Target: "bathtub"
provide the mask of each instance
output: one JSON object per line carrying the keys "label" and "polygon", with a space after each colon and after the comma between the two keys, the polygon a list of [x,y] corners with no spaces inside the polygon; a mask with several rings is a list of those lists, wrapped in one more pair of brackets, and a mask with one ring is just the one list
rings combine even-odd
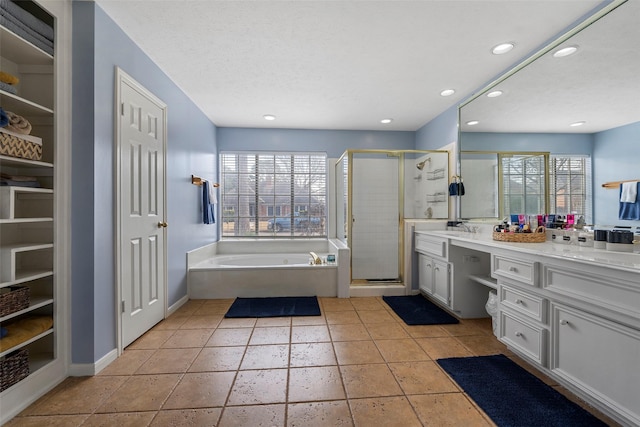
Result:
{"label": "bathtub", "polygon": [[[189,298],[194,299],[213,299],[243,297],[295,296],[349,297],[349,250],[340,241],[332,242],[325,240],[305,242],[293,241],[221,241],[187,253]],[[324,259],[328,253],[336,254],[337,263],[333,264],[310,265],[311,250]]]}

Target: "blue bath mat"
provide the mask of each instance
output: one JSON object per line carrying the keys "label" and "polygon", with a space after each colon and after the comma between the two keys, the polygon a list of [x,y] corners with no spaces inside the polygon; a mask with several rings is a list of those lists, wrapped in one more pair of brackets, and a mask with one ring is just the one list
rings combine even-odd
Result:
{"label": "blue bath mat", "polygon": [[383,299],[404,322],[408,325],[421,325],[448,324],[460,323],[457,319],[439,307],[421,295],[416,295],[412,296],[383,296]]}
{"label": "blue bath mat", "polygon": [[252,318],[271,317],[294,316],[319,316],[321,313],[317,297],[277,297],[255,298],[236,298],[228,311],[225,315],[226,318]]}
{"label": "blue bath mat", "polygon": [[438,363],[499,427],[515,426],[520,427],[533,426],[584,427],[607,426],[603,422],[568,399],[504,355],[491,355],[493,356],[466,357],[437,359]]}

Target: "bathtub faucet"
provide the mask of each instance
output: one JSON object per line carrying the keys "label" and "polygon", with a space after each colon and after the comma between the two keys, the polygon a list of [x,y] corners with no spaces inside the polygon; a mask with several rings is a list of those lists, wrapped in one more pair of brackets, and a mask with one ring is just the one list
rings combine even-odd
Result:
{"label": "bathtub faucet", "polygon": [[320,257],[314,252],[310,252],[311,257],[313,258],[313,262],[315,265],[319,265],[322,264],[322,261]]}

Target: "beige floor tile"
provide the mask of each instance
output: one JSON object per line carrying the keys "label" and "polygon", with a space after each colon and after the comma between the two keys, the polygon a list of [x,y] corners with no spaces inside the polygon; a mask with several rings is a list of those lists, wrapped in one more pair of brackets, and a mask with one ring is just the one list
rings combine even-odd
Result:
{"label": "beige floor tile", "polygon": [[402,391],[391,371],[386,364],[368,364],[364,365],[357,365],[341,366],[340,369],[347,395],[349,399],[372,397],[390,396],[403,395]]}
{"label": "beige floor tile", "polygon": [[473,354],[456,339],[452,337],[451,338],[443,337],[437,337],[433,338],[420,338],[415,340],[425,351],[431,359],[435,360],[439,358],[456,357],[464,357],[471,356]]}
{"label": "beige floor tile", "polygon": [[402,324],[402,326],[412,338],[442,337],[448,337],[451,335],[443,329],[440,325],[410,325]]}
{"label": "beige floor tile", "polygon": [[295,326],[324,325],[326,325],[326,319],[323,314],[319,316],[297,316],[292,318],[292,325]]}
{"label": "beige floor tile", "polygon": [[287,369],[271,369],[267,370],[239,371],[229,396],[228,405],[253,405],[258,404],[281,403],[286,402],[287,380]]}
{"label": "beige floor tile", "polygon": [[224,303],[218,304],[207,304],[205,303],[192,314],[195,315],[222,315],[226,314],[229,309],[231,304]]}
{"label": "beige floor tile", "polygon": [[212,334],[215,329],[183,329],[179,334],[175,334],[165,341],[161,347],[162,348],[190,348],[196,347],[200,348],[204,346]]}
{"label": "beige floor tile", "polygon": [[257,319],[253,318],[224,318],[219,322],[218,328],[253,328],[255,325]]}
{"label": "beige floor tile", "polygon": [[287,409],[287,426],[292,427],[327,427],[331,426],[340,427],[349,427],[353,425],[350,409],[346,401],[343,400],[339,401],[313,402],[299,403],[289,404]]}
{"label": "beige floor tile", "polygon": [[406,395],[417,394],[438,393],[459,392],[457,385],[440,368],[435,362],[431,361],[390,363],[389,366],[394,376],[397,380]]}
{"label": "beige floor tile", "polygon": [[180,327],[181,330],[186,329],[214,329],[218,326],[222,319],[222,315],[216,314],[210,315],[193,315],[186,320]]}
{"label": "beige floor tile", "polygon": [[470,319],[464,319],[463,322],[468,323],[474,326],[479,330],[485,334],[494,336],[493,335],[492,320],[491,316],[486,318]]}
{"label": "beige floor tile", "polygon": [[330,325],[339,324],[362,324],[360,318],[355,310],[349,311],[339,311],[327,312],[325,316],[328,324]]}
{"label": "beige floor tile", "polygon": [[289,361],[289,344],[279,344],[277,345],[267,345],[251,346],[247,347],[245,354],[240,367],[241,370],[268,369],[275,368],[287,368]]}
{"label": "beige floor tile", "polygon": [[351,299],[347,298],[318,298],[323,312],[349,311],[353,311],[354,307],[351,302]]}
{"label": "beige floor tile", "polygon": [[285,425],[285,411],[286,405],[282,404],[273,404],[269,405],[225,407],[219,423],[217,427],[279,427]]}
{"label": "beige floor tile", "polygon": [[371,337],[368,332],[364,325],[360,323],[361,324],[338,324],[328,325],[332,341],[348,341],[371,340]]}
{"label": "beige floor tile", "polygon": [[291,344],[291,352],[290,367],[319,366],[336,365],[337,363],[334,352],[333,345],[329,342],[324,343],[309,343]]}
{"label": "beige floor tile", "polygon": [[457,336],[458,341],[476,356],[492,355],[497,354],[504,354],[507,350],[507,346],[495,339],[484,334],[482,335]]}
{"label": "beige floor tile", "polygon": [[144,334],[139,338],[127,347],[127,349],[159,349],[165,341],[171,337],[177,330],[150,330]]}
{"label": "beige floor tile", "polygon": [[375,343],[383,357],[388,362],[418,361],[425,360],[430,360],[429,356],[426,353],[413,339],[394,339],[392,340],[376,340]]}
{"label": "beige floor tile", "polygon": [[145,374],[176,373],[182,373],[186,372],[201,350],[200,348],[182,348],[180,349],[163,349],[157,350],[146,362],[145,361],[135,373],[136,375]]}
{"label": "beige floor tile", "polygon": [[129,377],[123,385],[118,389],[97,409],[97,413],[127,412],[148,411],[155,411],[159,410],[164,402],[173,390],[181,378],[180,374],[164,374],[162,375],[137,375]]}
{"label": "beige floor tile", "polygon": [[408,397],[424,426],[443,427],[456,427],[460,426],[477,427],[491,426],[494,424],[488,421],[485,417],[467,398],[463,393],[447,393],[443,394],[416,395]]}
{"label": "beige floor tile", "polygon": [[157,427],[178,426],[201,427],[207,427],[216,426],[220,417],[223,408],[203,408],[201,409],[167,410],[162,410],[157,413],[150,426]]}
{"label": "beige floor tile", "polygon": [[155,350],[143,350],[127,349],[115,361],[110,364],[98,374],[99,376],[108,375],[131,375],[145,362],[155,353]]}
{"label": "beige floor tile", "polygon": [[350,400],[350,405],[356,427],[384,426],[385,427],[421,427],[422,425],[418,419],[411,405],[403,395],[396,397],[386,397]]}
{"label": "beige floor tile", "polygon": [[457,324],[449,324],[442,325],[440,326],[452,336],[477,335],[484,334],[483,329],[478,326],[473,322],[468,322],[464,320]]}
{"label": "beige floor tile", "polygon": [[381,339],[394,339],[409,338],[408,334],[400,324],[396,323],[377,323],[365,325],[369,333],[374,340]]}
{"label": "beige floor tile", "polygon": [[335,342],[334,347],[338,363],[341,365],[359,364],[372,363],[383,363],[384,359],[375,345],[373,341],[347,341],[345,342]]}
{"label": "beige floor tile", "polygon": [[172,316],[178,315],[176,316],[191,315],[196,311],[204,304],[204,300],[189,300],[174,312]]}
{"label": "beige floor tile", "polygon": [[269,317],[265,318],[258,318],[256,322],[256,327],[262,327],[285,326],[291,326],[291,317]]}
{"label": "beige floor tile", "polygon": [[257,328],[257,326],[254,330],[249,342],[249,345],[276,344],[288,344],[290,341],[290,327],[267,327]]}
{"label": "beige floor tile", "polygon": [[223,329],[218,328],[214,332],[206,344],[207,347],[220,346],[243,346],[248,344],[252,332],[252,328],[233,328]]}
{"label": "beige floor tile", "polygon": [[147,427],[151,422],[156,414],[155,410],[151,412],[134,412],[122,413],[94,414],[90,416],[82,426],[85,427],[108,427],[112,426],[125,427]]}
{"label": "beige floor tile", "polygon": [[374,324],[378,324],[382,323],[387,324],[395,324],[396,320],[384,309],[380,309],[378,310],[368,310],[358,311],[358,314],[361,320],[365,325]]}
{"label": "beige floor tile", "polygon": [[359,298],[351,298],[351,302],[353,306],[357,311],[380,310],[385,310],[384,305],[378,297],[361,297]]}
{"label": "beige floor tile", "polygon": [[189,315],[180,315],[172,314],[171,316],[163,320],[154,326],[152,330],[174,330],[179,329],[182,324],[191,316]]}
{"label": "beige floor tile", "polygon": [[190,367],[188,372],[226,371],[238,369],[246,347],[237,346],[235,347],[205,347],[198,355]]}
{"label": "beige floor tile", "polygon": [[40,427],[44,426],[51,427],[74,427],[82,425],[89,416],[88,414],[81,415],[57,415],[16,417],[2,426],[6,427]]}
{"label": "beige floor tile", "polygon": [[223,407],[235,377],[235,372],[202,372],[200,373],[189,373],[185,374],[162,407],[162,409],[187,409],[200,408]]}
{"label": "beige floor tile", "polygon": [[330,342],[331,340],[328,327],[325,325],[310,325],[308,326],[293,326],[291,334],[291,342],[294,343]]}
{"label": "beige floor tile", "polygon": [[38,415],[86,414],[92,413],[124,384],[128,377],[124,376],[96,376],[92,377],[69,377],[62,384],[27,408],[20,414],[25,416]]}
{"label": "beige floor tile", "polygon": [[324,367],[291,368],[289,376],[288,399],[289,402],[317,401],[326,400],[336,400],[345,398],[345,394],[341,378],[340,372],[337,366],[328,366]]}

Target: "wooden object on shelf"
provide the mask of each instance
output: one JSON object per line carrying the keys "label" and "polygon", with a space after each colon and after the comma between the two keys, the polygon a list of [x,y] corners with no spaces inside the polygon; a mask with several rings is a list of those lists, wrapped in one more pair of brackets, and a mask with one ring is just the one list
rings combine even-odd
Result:
{"label": "wooden object on shelf", "polygon": [[4,359],[0,361],[0,393],[28,376],[30,372],[29,367],[29,354],[28,349],[23,348],[4,357]]}
{"label": "wooden object on shelf", "polygon": [[26,286],[14,286],[0,289],[0,317],[3,317],[21,310],[28,308],[30,303],[30,288]]}
{"label": "wooden object on shelf", "polygon": [[42,160],[42,142],[41,138],[29,135],[23,135],[0,128],[0,154],[31,160]]}

